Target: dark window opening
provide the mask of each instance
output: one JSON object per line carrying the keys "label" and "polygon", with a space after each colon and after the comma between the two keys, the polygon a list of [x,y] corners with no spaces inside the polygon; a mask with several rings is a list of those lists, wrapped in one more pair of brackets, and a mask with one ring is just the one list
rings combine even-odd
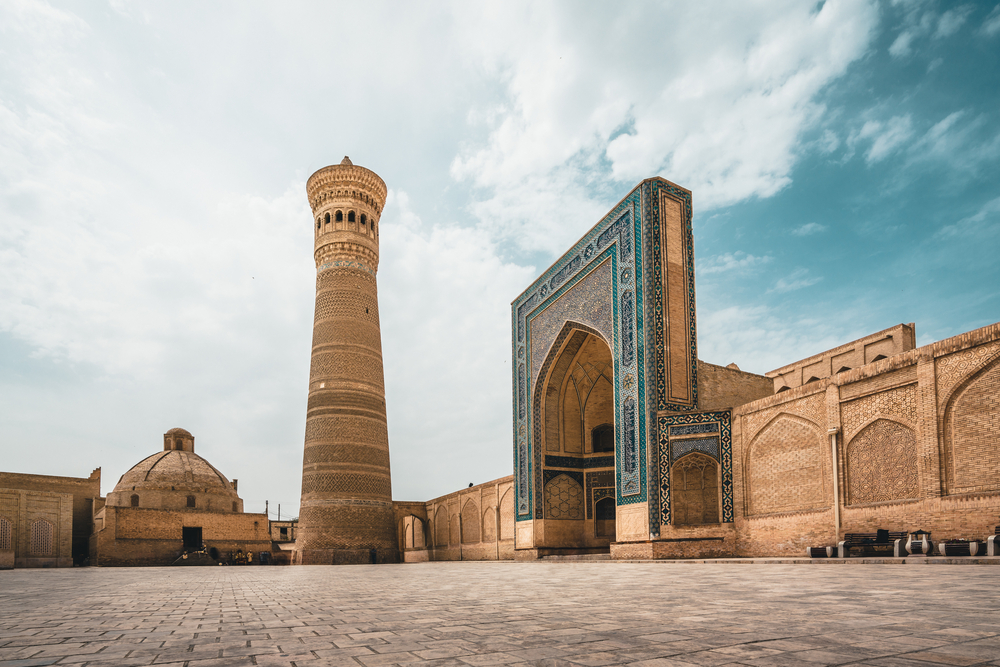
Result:
{"label": "dark window opening", "polygon": [[812,376],[807,380],[805,384],[808,384],[814,382],[819,381],[819,378],[815,376]]}
{"label": "dark window opening", "polygon": [[187,507],[192,508],[196,507],[196,501],[194,496],[187,496]]}
{"label": "dark window opening", "polygon": [[331,220],[330,215],[331,214],[327,213],[325,215],[325,224],[329,224]]}
{"label": "dark window opening", "polygon": [[592,448],[593,452],[614,452],[614,427],[610,424],[603,424],[593,429],[592,434]]}
{"label": "dark window opening", "polygon": [[880,355],[882,354],[878,355],[871,361],[873,362],[888,358],[884,355]]}
{"label": "dark window opening", "polygon": [[183,548],[186,550],[200,550],[202,547],[202,527],[182,527]]}
{"label": "dark window opening", "polygon": [[317,228],[318,230],[321,228],[322,224],[320,219],[317,219]]}
{"label": "dark window opening", "polygon": [[361,214],[360,219],[360,223],[363,227],[367,225],[367,219],[365,214]]}
{"label": "dark window opening", "polygon": [[130,506],[133,507],[139,507],[139,496],[137,495],[131,495],[130,500]]}
{"label": "dark window opening", "polygon": [[233,503],[232,501],[232,510],[233,512],[237,512],[238,510],[238,504],[235,500]]}
{"label": "dark window opening", "polygon": [[348,214],[348,222],[355,222],[356,220],[354,211],[350,211]]}
{"label": "dark window opening", "polygon": [[280,527],[279,532],[280,530],[280,535],[282,539],[287,539],[288,535],[288,528],[286,527]]}
{"label": "dark window opening", "polygon": [[338,210],[335,215],[335,219],[338,223],[343,221],[343,212]]}
{"label": "dark window opening", "polygon": [[611,538],[615,537],[615,525],[616,513],[615,499],[608,497],[600,500],[596,503],[595,510],[595,523],[596,535],[599,537],[607,537]]}

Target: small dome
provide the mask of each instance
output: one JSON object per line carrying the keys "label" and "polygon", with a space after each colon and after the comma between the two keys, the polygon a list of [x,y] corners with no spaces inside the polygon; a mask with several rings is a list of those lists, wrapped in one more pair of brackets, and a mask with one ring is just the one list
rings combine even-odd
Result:
{"label": "small dome", "polygon": [[341,162],[340,165],[352,166],[353,164],[349,157],[345,156]]}
{"label": "small dome", "polygon": [[[219,471],[202,457],[194,453],[193,447],[189,449],[169,447],[142,460],[125,473],[107,497],[106,505],[116,507],[135,507],[172,510],[191,509],[232,512],[242,510],[242,502],[237,494],[235,482],[231,482]],[[181,439],[193,441],[193,436],[183,429],[177,428],[169,430],[164,436],[166,440]]]}

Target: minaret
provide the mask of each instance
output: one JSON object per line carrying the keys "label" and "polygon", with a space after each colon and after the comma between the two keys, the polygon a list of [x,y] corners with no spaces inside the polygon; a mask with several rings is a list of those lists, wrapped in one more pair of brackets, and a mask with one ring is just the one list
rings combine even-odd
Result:
{"label": "minaret", "polygon": [[307,195],[312,209],[317,272],[316,299],[304,451],[301,501],[296,562],[303,564],[378,563],[399,561],[392,503],[382,355],[376,281],[378,258],[379,220],[388,191],[380,176],[345,159],[340,164],[317,170],[306,182]]}

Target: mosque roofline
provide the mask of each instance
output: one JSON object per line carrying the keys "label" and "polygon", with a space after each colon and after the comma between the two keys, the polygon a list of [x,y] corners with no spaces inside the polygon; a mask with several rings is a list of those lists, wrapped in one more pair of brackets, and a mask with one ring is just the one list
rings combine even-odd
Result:
{"label": "mosque roofline", "polygon": [[597,222],[589,228],[575,241],[570,244],[567,250],[548,266],[543,269],[530,284],[510,302],[511,306],[533,289],[539,278],[555,265],[559,263],[565,258],[569,256],[575,246],[594,230],[597,226],[601,224],[608,214],[620,205],[637,189],[647,183],[655,181],[666,183],[687,193],[692,196],[692,191],[671,181],[660,176],[654,176],[642,180],[633,187],[619,200],[604,213]]}

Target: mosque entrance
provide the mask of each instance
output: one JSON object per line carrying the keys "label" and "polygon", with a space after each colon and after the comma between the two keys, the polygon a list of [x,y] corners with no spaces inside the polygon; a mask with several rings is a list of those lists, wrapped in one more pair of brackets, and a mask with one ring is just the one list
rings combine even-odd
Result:
{"label": "mosque entrance", "polygon": [[182,527],[182,532],[183,546],[185,551],[194,551],[202,549],[202,527]]}
{"label": "mosque entrance", "polygon": [[551,350],[543,366],[535,392],[540,434],[538,442],[542,450],[542,527],[536,534],[536,545],[545,548],[567,550],[606,551],[615,537],[615,450],[614,365],[610,346],[598,331],[569,322],[565,326],[562,345]]}

